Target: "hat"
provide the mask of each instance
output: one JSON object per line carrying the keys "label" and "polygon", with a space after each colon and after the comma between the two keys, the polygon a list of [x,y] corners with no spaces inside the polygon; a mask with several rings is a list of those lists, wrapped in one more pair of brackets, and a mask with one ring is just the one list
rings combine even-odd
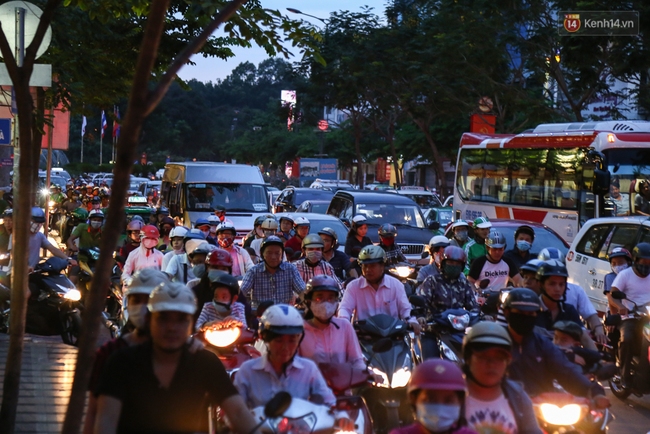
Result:
{"label": "hat", "polygon": [[558,321],[552,326],[556,330],[562,332],[572,337],[575,341],[580,341],[583,333],[582,327],[578,324],[572,321]]}
{"label": "hat", "polygon": [[479,217],[474,220],[473,224],[474,228],[481,228],[479,229],[487,228],[491,228],[492,224],[491,223],[487,217]]}

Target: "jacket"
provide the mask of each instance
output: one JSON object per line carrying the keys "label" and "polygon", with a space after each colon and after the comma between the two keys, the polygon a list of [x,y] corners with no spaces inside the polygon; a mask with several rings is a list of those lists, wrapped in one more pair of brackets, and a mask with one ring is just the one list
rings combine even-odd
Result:
{"label": "jacket", "polygon": [[518,434],[542,434],[543,432],[538,425],[536,417],[534,413],[532,402],[530,398],[519,383],[509,379],[505,379],[502,385],[503,392],[513,412],[517,424]]}

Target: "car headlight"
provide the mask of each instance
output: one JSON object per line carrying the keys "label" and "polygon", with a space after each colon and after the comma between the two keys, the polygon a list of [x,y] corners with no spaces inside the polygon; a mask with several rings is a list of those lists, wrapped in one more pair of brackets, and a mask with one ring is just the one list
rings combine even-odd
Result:
{"label": "car headlight", "polygon": [[583,408],[581,405],[573,403],[560,407],[554,404],[548,403],[543,403],[539,405],[540,412],[544,421],[552,425],[561,426],[570,426],[575,424],[582,418]]}
{"label": "car headlight", "polygon": [[468,313],[461,315],[454,315],[450,314],[446,317],[451,324],[454,329],[460,331],[464,331],[469,324],[470,320],[470,317]]}
{"label": "car headlight", "polygon": [[394,267],[390,269],[390,273],[393,274],[397,275],[402,278],[405,278],[409,276],[413,273],[414,269],[413,267],[406,265],[400,265]]}
{"label": "car headlight", "polygon": [[410,378],[411,378],[411,373],[409,369],[404,367],[394,373],[392,379],[391,388],[397,388],[406,387]]}
{"label": "car headlight", "polygon": [[70,289],[64,296],[65,299],[73,301],[79,301],[81,298],[81,294],[79,290],[75,289]]}
{"label": "car headlight", "polygon": [[210,328],[205,330],[204,335],[205,339],[213,346],[222,348],[227,347],[233,344],[240,337],[241,333],[241,329],[238,327],[229,327],[220,329]]}

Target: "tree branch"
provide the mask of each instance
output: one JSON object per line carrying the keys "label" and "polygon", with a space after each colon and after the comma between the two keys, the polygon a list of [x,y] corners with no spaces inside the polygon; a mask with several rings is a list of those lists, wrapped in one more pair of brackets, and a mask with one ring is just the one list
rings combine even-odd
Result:
{"label": "tree branch", "polygon": [[36,58],[37,51],[41,44],[50,24],[53,20],[55,11],[64,0],[48,0],[44,8],[37,28],[31,43],[26,49],[25,52],[23,67],[26,67],[31,71]]}

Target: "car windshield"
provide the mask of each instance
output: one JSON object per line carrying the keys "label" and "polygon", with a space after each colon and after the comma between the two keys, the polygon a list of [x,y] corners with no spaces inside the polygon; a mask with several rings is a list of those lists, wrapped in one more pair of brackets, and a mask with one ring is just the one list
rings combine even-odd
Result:
{"label": "car windshield", "polygon": [[358,203],[356,206],[356,214],[363,214],[367,219],[369,224],[373,224],[380,225],[386,223],[390,223],[396,225],[404,225],[421,228],[425,228],[424,222],[420,211],[418,207],[414,205],[381,204],[377,203]]}
{"label": "car windshield", "polygon": [[440,201],[435,195],[429,194],[413,194],[409,193],[404,195],[415,201],[419,205],[421,209],[425,209],[435,207],[440,207],[443,205]]}
{"label": "car windshield", "polygon": [[227,211],[258,212],[268,212],[268,199],[266,191],[263,185],[226,183],[222,184],[218,183],[196,183],[194,184],[188,184],[185,191],[186,199],[186,206],[189,211],[213,211],[217,205],[221,205],[225,207]]}
{"label": "car windshield", "polygon": [[441,227],[446,227],[446,225],[450,223],[452,219],[453,212],[452,208],[448,210],[438,210],[437,212],[438,216],[438,220],[440,223]]}

